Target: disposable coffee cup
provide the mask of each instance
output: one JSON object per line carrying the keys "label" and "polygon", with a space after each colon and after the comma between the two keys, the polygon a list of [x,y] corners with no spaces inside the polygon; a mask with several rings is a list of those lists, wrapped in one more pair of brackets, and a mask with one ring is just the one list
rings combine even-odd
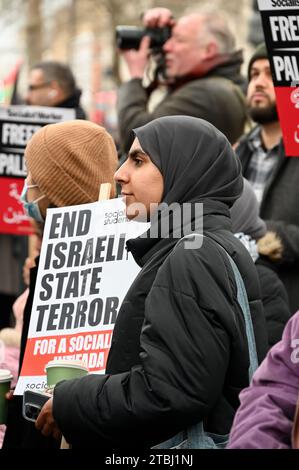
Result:
{"label": "disposable coffee cup", "polygon": [[47,377],[47,388],[53,388],[60,380],[67,380],[82,377],[88,375],[89,371],[85,364],[80,361],[70,360],[52,360],[46,365],[45,370]]}
{"label": "disposable coffee cup", "polygon": [[9,369],[0,369],[0,424],[5,424],[6,422],[7,415],[8,403],[6,396],[5,396],[8,391],[9,393],[11,381],[13,377]]}

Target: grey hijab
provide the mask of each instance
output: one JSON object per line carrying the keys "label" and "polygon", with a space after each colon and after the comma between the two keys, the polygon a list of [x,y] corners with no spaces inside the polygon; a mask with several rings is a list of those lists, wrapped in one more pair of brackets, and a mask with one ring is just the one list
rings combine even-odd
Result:
{"label": "grey hijab", "polygon": [[133,130],[143,150],[148,154],[152,161],[159,168],[164,180],[164,189],[163,202],[170,204],[174,202],[182,203],[199,201],[204,202],[205,200],[221,202],[230,207],[242,192],[243,180],[241,173],[241,165],[226,137],[211,124],[201,119],[187,116],[170,116],[156,119],[143,126]]}
{"label": "grey hijab", "polygon": [[253,190],[249,182],[244,177],[244,183],[242,195],[239,198],[230,209],[233,233],[237,233],[241,232],[252,237],[253,239],[257,240],[265,235],[266,231],[266,224],[259,216],[259,207],[257,199]]}

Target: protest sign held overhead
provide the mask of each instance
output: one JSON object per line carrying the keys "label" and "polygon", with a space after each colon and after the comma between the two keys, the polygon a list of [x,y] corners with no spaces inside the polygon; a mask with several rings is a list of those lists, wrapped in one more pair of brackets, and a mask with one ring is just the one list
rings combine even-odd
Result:
{"label": "protest sign held overhead", "polygon": [[147,230],[149,224],[128,221],[125,214],[125,206],[121,198],[107,201],[48,210],[46,220],[26,349],[21,373],[16,390],[16,394],[21,394],[27,389],[37,390],[45,387],[46,382],[45,365],[52,359],[70,359],[83,361],[92,373],[104,373],[113,330],[120,306],[127,291],[140,269],[126,249],[126,239],[134,238]]}
{"label": "protest sign held overhead", "polygon": [[257,0],[261,14],[265,38],[269,56],[275,89],[278,113],[283,135],[285,150],[287,156],[299,156],[299,0]]}
{"label": "protest sign held overhead", "polygon": [[0,189],[1,193],[0,204],[0,233],[8,233],[20,235],[29,234],[32,230],[28,218],[24,212],[20,197],[26,175],[26,170],[24,156],[24,151],[26,146],[32,135],[44,125],[61,121],[70,120],[75,118],[75,111],[72,109],[39,107],[29,106],[9,106],[7,107],[0,107]]}

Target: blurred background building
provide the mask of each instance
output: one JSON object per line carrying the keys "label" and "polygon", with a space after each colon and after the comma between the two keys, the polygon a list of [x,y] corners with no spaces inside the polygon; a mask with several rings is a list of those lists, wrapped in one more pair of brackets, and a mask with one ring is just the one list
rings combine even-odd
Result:
{"label": "blurred background building", "polygon": [[[141,25],[140,16],[149,7],[160,6],[169,7],[178,17],[188,10],[205,5],[206,2],[173,0],[135,0],[131,3],[120,0],[0,0],[0,29],[1,33],[0,50],[0,83],[19,60],[23,60],[18,87],[21,96],[25,91],[28,70],[33,64],[42,60],[52,59],[67,62],[72,69],[79,85],[83,91],[82,102],[91,119],[113,129],[116,117],[113,111],[115,103],[115,91],[125,71],[119,62],[119,57],[115,50],[115,28],[117,24]],[[226,12],[236,33],[239,48],[244,48],[245,65],[253,47],[263,38],[263,34],[256,0],[213,0],[212,5]],[[100,122],[105,118],[107,122]]]}

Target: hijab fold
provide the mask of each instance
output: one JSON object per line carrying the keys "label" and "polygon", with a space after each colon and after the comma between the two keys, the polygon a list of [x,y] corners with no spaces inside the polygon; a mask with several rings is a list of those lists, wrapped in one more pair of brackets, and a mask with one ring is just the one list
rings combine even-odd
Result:
{"label": "hijab fold", "polygon": [[241,232],[252,237],[253,239],[257,240],[266,234],[266,224],[259,216],[259,205],[255,194],[249,182],[244,177],[244,185],[242,194],[238,200],[234,204],[230,210],[232,225],[232,231],[235,233]]}
{"label": "hijab fold", "polygon": [[164,192],[162,202],[169,204],[176,202],[180,203],[193,202],[217,201],[223,203],[230,207],[242,192],[243,184],[243,179],[241,175],[241,165],[226,137],[211,124],[201,119],[187,116],[169,116],[156,119],[139,128],[133,130],[144,152],[146,152],[162,174],[164,182]]}

